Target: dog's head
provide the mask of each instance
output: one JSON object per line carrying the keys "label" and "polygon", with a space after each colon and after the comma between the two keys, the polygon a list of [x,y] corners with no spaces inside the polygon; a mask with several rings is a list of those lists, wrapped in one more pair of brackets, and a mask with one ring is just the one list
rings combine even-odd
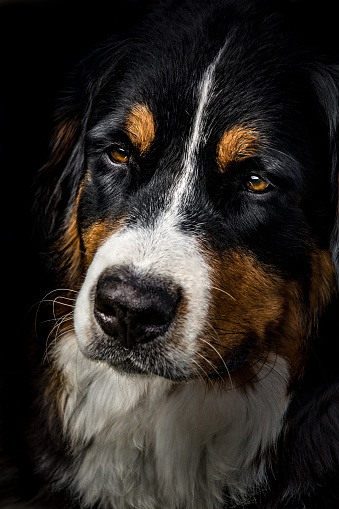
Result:
{"label": "dog's head", "polygon": [[316,338],[318,323],[336,291],[335,268],[339,265],[337,208],[338,194],[337,130],[338,120],[338,71],[296,50],[274,17],[252,7],[232,5],[205,9],[203,1],[194,13],[185,7],[168,10],[165,23],[159,23],[157,14],[132,37],[110,43],[93,53],[78,69],[78,84],[62,111],[51,160],[43,172],[51,184],[51,193],[42,198],[53,239],[54,263],[64,286],[78,292],[74,314],[74,325],[80,351],[89,359],[103,361],[122,371],[133,374],[153,374],[175,380],[228,378],[230,371],[239,382],[255,377],[271,352],[287,361],[294,379],[302,373],[307,345]]}

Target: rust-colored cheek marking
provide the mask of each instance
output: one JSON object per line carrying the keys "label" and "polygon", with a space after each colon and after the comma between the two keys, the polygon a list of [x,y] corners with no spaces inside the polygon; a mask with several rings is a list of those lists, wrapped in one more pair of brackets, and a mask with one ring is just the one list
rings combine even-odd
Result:
{"label": "rust-colored cheek marking", "polygon": [[71,289],[77,289],[80,283],[80,279],[82,271],[82,257],[80,236],[78,228],[78,221],[77,217],[79,200],[87,177],[86,176],[80,184],[78,192],[73,206],[69,212],[65,224],[65,226],[59,238],[55,243],[54,248],[59,254],[59,265],[58,269],[60,276],[60,278],[64,285]]}
{"label": "rust-colored cheek marking", "polygon": [[268,353],[277,354],[286,360],[290,368],[291,380],[297,380],[303,373],[307,342],[323,310],[330,300],[334,290],[334,271],[328,253],[315,249],[312,256],[312,272],[310,286],[307,290],[295,281],[287,281],[275,272],[273,268],[260,263],[253,255],[242,250],[222,255],[210,252],[208,256],[211,269],[211,300],[209,318],[203,342],[199,343],[199,353],[206,359],[203,370],[211,372],[211,366],[217,370],[223,367],[221,357],[227,362],[246,345],[249,351],[249,355],[245,363],[232,375],[238,380],[250,379],[259,372],[261,367],[266,361]]}
{"label": "rust-colored cheek marking", "polygon": [[114,221],[106,219],[101,220],[94,223],[82,234],[85,251],[85,264],[86,268],[90,265],[98,249],[105,241],[108,237],[118,232],[123,226],[125,219],[121,218]]}
{"label": "rust-colored cheek marking", "polygon": [[138,104],[133,107],[128,116],[125,125],[125,131],[132,143],[136,148],[141,156],[144,156],[149,150],[155,138],[155,121],[153,115],[148,107],[144,104]]}
{"label": "rust-colored cheek marking", "polygon": [[55,244],[55,248],[59,254],[59,270],[60,278],[64,285],[71,289],[78,290],[82,282],[82,276],[86,271],[101,244],[111,235],[115,233],[121,229],[124,223],[124,218],[119,218],[115,220],[109,219],[104,219],[95,222],[83,232],[80,233],[78,222],[78,208],[83,188],[91,177],[88,171],[81,183],[73,206],[68,215],[65,227],[58,240]]}
{"label": "rust-colored cheek marking", "polygon": [[219,171],[224,172],[230,165],[240,163],[240,162],[256,155],[259,147],[259,134],[257,130],[253,128],[239,125],[240,126],[235,126],[226,131],[222,136],[217,147],[216,155],[216,159]]}
{"label": "rust-colored cheek marking", "polygon": [[280,278],[265,270],[255,259],[251,254],[240,250],[220,256],[214,255],[210,260],[210,264],[213,269],[211,274],[212,286],[212,297],[210,321],[222,342],[226,341],[227,345],[231,350],[239,346],[245,336],[254,336],[260,340],[264,339],[267,327],[276,324],[284,310],[284,299],[282,289],[283,283]]}

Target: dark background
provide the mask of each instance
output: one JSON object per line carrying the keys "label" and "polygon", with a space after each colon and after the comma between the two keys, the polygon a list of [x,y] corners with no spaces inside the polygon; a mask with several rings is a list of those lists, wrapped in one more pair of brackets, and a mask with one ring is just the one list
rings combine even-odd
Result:
{"label": "dark background", "polygon": [[[30,1],[0,0],[0,236],[1,242],[0,289],[0,392],[7,415],[18,405],[21,393],[22,373],[25,369],[24,348],[28,323],[36,311],[34,304],[43,298],[41,274],[38,250],[31,234],[34,224],[31,213],[32,201],[32,183],[37,170],[46,162],[52,123],[52,115],[58,95],[65,85],[65,76],[76,62],[96,43],[112,33],[123,31],[137,21],[150,2],[146,0],[77,1],[73,0],[50,0]],[[283,0],[284,6],[301,36],[321,47],[323,51],[336,54],[339,46],[339,28],[337,24],[339,1]]]}
{"label": "dark background", "polygon": [[38,303],[45,295],[44,281],[38,244],[32,233],[34,229],[34,219],[31,212],[34,199],[33,187],[34,177],[39,169],[47,160],[55,107],[60,94],[67,86],[67,76],[75,63],[85,55],[94,45],[112,34],[125,30],[139,19],[140,15],[148,8],[149,0],[112,0],[108,1],[54,0],[0,0],[0,246],[0,402],[4,403],[6,413],[14,412],[20,400],[25,364],[25,345],[28,327],[35,318]]}

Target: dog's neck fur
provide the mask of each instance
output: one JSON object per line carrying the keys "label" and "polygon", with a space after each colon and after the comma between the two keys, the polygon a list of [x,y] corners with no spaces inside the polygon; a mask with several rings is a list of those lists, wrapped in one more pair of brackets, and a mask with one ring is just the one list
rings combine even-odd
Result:
{"label": "dog's neck fur", "polygon": [[119,374],[106,364],[97,364],[84,358],[78,349],[75,336],[71,334],[64,337],[56,347],[55,359],[66,380],[61,403],[64,431],[71,441],[73,458],[71,469],[61,478],[61,485],[66,486],[83,499],[84,507],[90,507],[101,500],[100,509],[125,509],[138,507],[138,509],[212,509],[224,507],[223,493],[228,492],[233,501],[241,501],[254,495],[257,488],[265,485],[265,452],[274,444],[281,429],[284,413],[288,403],[286,392],[287,365],[281,358],[268,360],[260,371],[257,382],[245,390],[216,386],[207,388],[201,380],[179,384],[157,377],[129,377]]}

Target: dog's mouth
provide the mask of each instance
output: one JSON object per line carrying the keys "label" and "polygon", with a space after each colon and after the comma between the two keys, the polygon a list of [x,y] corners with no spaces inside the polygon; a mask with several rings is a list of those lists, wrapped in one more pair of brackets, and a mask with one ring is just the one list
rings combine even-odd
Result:
{"label": "dog's mouth", "polygon": [[180,333],[180,315],[185,304],[185,299],[180,288],[172,280],[151,276],[137,278],[134,272],[124,267],[104,271],[91,291],[90,300],[90,325],[87,329],[87,338],[85,342],[79,340],[79,345],[82,352],[86,357],[92,360],[104,361],[119,371],[131,374],[139,374],[148,375],[153,374],[172,379],[186,379],[188,376],[186,364],[179,361],[186,354],[175,339]]}
{"label": "dog's mouth", "polygon": [[[243,341],[229,349],[225,359],[221,347],[219,353],[215,347],[208,342],[208,336],[201,319],[198,327],[189,314],[189,298],[182,287],[169,278],[151,276],[137,277],[131,269],[121,267],[103,271],[90,292],[90,305],[89,312],[91,319],[87,324],[85,338],[83,334],[78,335],[79,347],[84,356],[90,360],[104,362],[120,372],[136,375],[155,375],[176,381],[187,381],[198,377],[211,379],[227,377],[244,363],[249,354],[248,344]],[[210,347],[209,353],[205,353],[206,345]]]}
{"label": "dog's mouth", "polygon": [[183,351],[179,345],[174,343],[171,338],[155,338],[152,342],[136,344],[132,346],[124,346],[116,339],[103,335],[91,342],[87,348],[81,349],[84,356],[94,361],[101,361],[111,366],[115,370],[124,374],[149,376],[154,375],[180,382],[198,378],[206,378],[210,380],[219,380],[224,377],[228,377],[246,362],[250,351],[246,344],[240,347],[230,355],[228,360],[221,360],[217,366],[199,368],[199,364],[193,359],[188,359],[187,352]]}
{"label": "dog's mouth", "polygon": [[143,375],[147,376],[156,375],[165,378],[178,381],[188,380],[190,376],[185,366],[176,360],[172,360],[176,352],[169,352],[168,346],[165,341],[158,339],[151,343],[144,343],[128,348],[122,345],[115,339],[101,337],[99,341],[93,341],[88,348],[82,350],[83,354],[88,358],[95,361],[102,361],[109,365],[114,369],[122,373],[133,375]]}

